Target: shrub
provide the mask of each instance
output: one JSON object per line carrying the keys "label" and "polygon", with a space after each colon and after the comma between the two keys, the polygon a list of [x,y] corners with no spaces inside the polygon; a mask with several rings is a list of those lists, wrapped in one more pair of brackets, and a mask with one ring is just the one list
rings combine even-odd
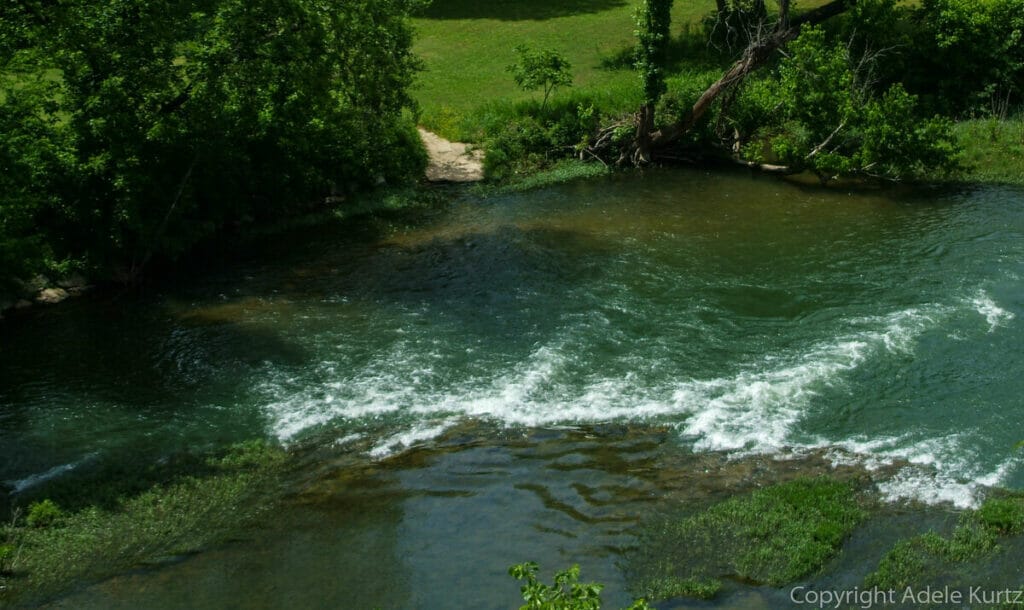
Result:
{"label": "shrub", "polygon": [[26,522],[30,527],[39,528],[51,526],[60,520],[63,516],[63,512],[57,504],[51,500],[48,499],[30,504],[26,518]]}
{"label": "shrub", "polygon": [[[576,565],[555,574],[553,586],[539,582],[536,577],[538,565],[532,561],[511,566],[507,572],[517,580],[524,581],[521,591],[525,603],[519,610],[599,610],[601,606],[600,595],[603,585],[595,583],[579,583],[580,567]],[[643,599],[636,601],[628,610],[651,610]]]}

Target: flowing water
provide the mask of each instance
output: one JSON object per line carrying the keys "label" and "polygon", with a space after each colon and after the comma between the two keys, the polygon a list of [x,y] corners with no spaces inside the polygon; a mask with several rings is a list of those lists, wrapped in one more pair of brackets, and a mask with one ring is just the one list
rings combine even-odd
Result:
{"label": "flowing water", "polygon": [[66,607],[512,607],[518,591],[503,570],[511,563],[534,558],[551,570],[579,560],[585,577],[607,582],[612,601],[629,602],[616,562],[644,506],[656,497],[710,494],[751,483],[766,464],[808,455],[817,463],[887,472],[877,483],[883,498],[964,508],[976,505],[988,486],[1024,487],[1024,417],[1024,191],[1010,188],[860,192],[804,187],[742,174],[668,171],[590,181],[482,200],[462,198],[438,210],[366,218],[295,235],[248,257],[185,274],[148,294],[86,299],[4,323],[0,334],[0,480],[11,497],[106,462],[146,464],[176,453],[259,437],[318,450],[299,476],[287,513],[256,536],[163,568],[125,576],[88,588],[66,601]]}

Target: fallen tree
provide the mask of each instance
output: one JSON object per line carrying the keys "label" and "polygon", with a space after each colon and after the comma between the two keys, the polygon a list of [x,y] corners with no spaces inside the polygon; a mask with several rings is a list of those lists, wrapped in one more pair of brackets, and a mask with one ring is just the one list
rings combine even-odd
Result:
{"label": "fallen tree", "polygon": [[[718,80],[708,87],[687,112],[678,121],[654,130],[654,101],[650,93],[664,88],[657,66],[651,67],[650,62],[661,55],[667,38],[661,35],[661,31],[667,31],[668,24],[657,15],[667,13],[666,5],[671,5],[671,0],[648,0],[641,10],[640,27],[640,44],[637,61],[645,87],[646,99],[635,119],[637,130],[632,142],[620,149],[617,163],[640,165],[650,162],[657,151],[669,147],[691,131],[720,97],[741,83],[749,74],[768,64],[776,52],[798,37],[805,26],[818,24],[843,13],[856,5],[857,0],[834,0],[818,8],[795,16],[790,16],[790,0],[778,0],[779,13],[776,21],[770,27],[764,24],[751,34],[750,41],[742,55]],[[623,127],[621,123],[607,127],[599,133],[589,151],[592,156],[606,156],[615,139],[611,136]],[[660,29],[656,32],[645,32],[643,27],[649,24]]]}

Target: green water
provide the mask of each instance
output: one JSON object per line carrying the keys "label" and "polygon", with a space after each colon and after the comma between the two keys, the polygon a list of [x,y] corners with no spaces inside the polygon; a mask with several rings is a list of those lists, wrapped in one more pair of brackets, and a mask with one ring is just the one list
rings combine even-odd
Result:
{"label": "green water", "polygon": [[[667,492],[682,497],[757,481],[744,464],[810,455],[825,463],[892,471],[878,482],[880,495],[897,504],[909,500],[959,507],[975,505],[989,486],[1024,487],[1023,456],[1013,446],[1024,437],[1024,192],[1008,188],[851,192],[804,187],[738,174],[676,171],[597,180],[480,201],[463,198],[435,211],[385,215],[299,233],[231,263],[210,261],[144,294],[102,296],[23,316],[0,327],[0,478],[10,498],[111,463],[144,465],[184,450],[208,449],[255,437],[318,449],[295,483],[286,513],[252,538],[165,567],[108,581],[69,598],[66,607],[511,607],[518,592],[503,570],[511,563],[533,558],[551,569],[580,561],[586,577],[609,583],[607,599],[628,601],[617,561],[645,507]],[[703,460],[726,464],[720,477]]]}

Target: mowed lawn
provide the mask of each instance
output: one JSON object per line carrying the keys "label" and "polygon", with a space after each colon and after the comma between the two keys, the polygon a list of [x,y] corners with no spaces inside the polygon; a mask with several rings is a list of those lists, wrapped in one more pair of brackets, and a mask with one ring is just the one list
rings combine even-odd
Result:
{"label": "mowed lawn", "polygon": [[[639,0],[436,0],[415,22],[418,34],[415,50],[426,64],[413,93],[423,109],[422,123],[444,132],[461,116],[487,103],[499,100],[516,102],[540,95],[519,91],[505,68],[517,59],[513,49],[520,44],[559,51],[572,63],[575,89],[598,95],[624,95],[633,99],[639,89],[637,75],[621,60],[633,46],[635,25],[632,17]],[[678,33],[685,23],[695,23],[715,9],[713,0],[681,0],[676,2],[673,14],[673,32]]]}

